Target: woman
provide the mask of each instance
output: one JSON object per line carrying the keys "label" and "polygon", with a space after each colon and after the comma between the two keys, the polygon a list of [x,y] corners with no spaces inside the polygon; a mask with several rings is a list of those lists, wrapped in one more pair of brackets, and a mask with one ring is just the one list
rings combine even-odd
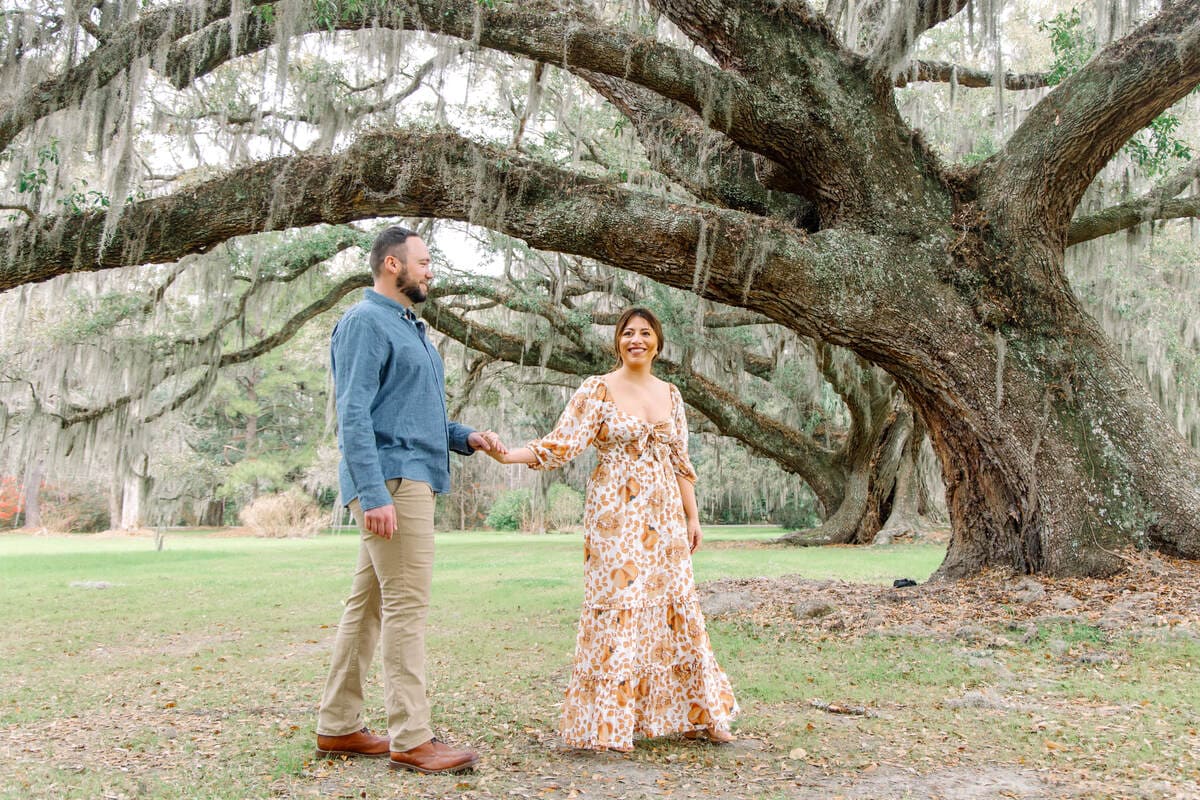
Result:
{"label": "woman", "polygon": [[722,744],[734,740],[728,725],[738,709],[729,682],[713,656],[694,584],[690,555],[702,540],[693,485],[696,475],[688,459],[685,409],[677,388],[651,375],[651,367],[664,342],[661,324],[649,310],[632,307],[620,317],[613,336],[619,365],[612,373],[588,378],[573,396],[551,434],[520,449],[488,453],[502,463],[524,463],[535,469],[556,469],[595,443],[600,461],[589,482],[584,520],[585,593],[574,660],[560,727],[565,744],[573,748],[631,751],[635,732],[651,737],[677,733]]}

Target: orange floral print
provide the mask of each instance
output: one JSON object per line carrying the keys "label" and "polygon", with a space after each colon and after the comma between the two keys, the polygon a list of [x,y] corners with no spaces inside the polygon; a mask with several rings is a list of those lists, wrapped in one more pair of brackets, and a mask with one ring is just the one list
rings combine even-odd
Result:
{"label": "orange floral print", "polygon": [[572,673],[565,695],[560,731],[566,745],[577,748],[630,750],[635,735],[660,736],[712,726],[727,729],[738,708],[730,683],[714,658],[695,590],[685,518],[677,479],[696,480],[687,452],[687,427],[682,400],[673,386],[670,418],[655,424],[621,411],[610,401],[603,377],[595,376],[583,382],[550,435],[528,444],[538,461],[534,469],[556,469],[594,444],[601,459],[589,482],[585,514],[585,590]]}

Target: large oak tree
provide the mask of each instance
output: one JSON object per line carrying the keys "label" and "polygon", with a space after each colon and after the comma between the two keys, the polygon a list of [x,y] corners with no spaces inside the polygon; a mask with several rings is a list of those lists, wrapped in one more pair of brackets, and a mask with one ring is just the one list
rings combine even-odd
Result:
{"label": "large oak tree", "polygon": [[890,373],[926,426],[941,460],[954,534],[941,574],[962,575],[987,565],[1064,574],[1100,574],[1120,567],[1119,548],[1133,544],[1194,557],[1200,554],[1200,505],[1195,458],[1070,289],[1062,264],[1066,246],[1155,218],[1196,215],[1196,200],[1169,194],[1137,207],[1073,219],[1091,180],[1131,136],[1200,83],[1200,0],[1173,0],[1042,98],[995,155],[976,166],[947,166],[896,110],[895,84],[945,74],[936,64],[909,64],[914,39],[962,11],[964,0],[914,0],[881,17],[863,41],[843,42],[826,18],[799,0],[652,1],[651,5],[704,52],[702,56],[644,31],[612,23],[582,3],[431,1],[427,2],[274,4],[269,15],[252,3],[149,9],[98,35],[90,53],[0,106],[0,147],[146,60],[178,86],[309,29],[417,29],[573,71],[611,101],[639,130],[656,167],[691,194],[684,200],[478,142],[444,128],[371,131],[335,154],[303,154],[254,163],[164,196],[127,203],[119,216],[97,212],[34,215],[0,234],[0,290],[74,271],[174,260],[255,231],[398,215],[467,220],[524,240],[535,248],[587,256],[761,314],[806,336],[848,348]]}

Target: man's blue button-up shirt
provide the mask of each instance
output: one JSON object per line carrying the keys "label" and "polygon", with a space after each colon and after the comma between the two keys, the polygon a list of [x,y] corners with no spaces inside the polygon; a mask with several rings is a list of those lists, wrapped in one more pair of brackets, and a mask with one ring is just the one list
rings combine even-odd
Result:
{"label": "man's blue button-up shirt", "polygon": [[425,326],[408,307],[367,288],[363,300],[351,307],[334,328],[331,341],[331,360],[335,386],[339,446],[342,456],[338,472],[343,505],[358,497],[364,511],[392,502],[385,480],[399,478],[428,482],[437,494],[450,491],[449,450],[470,456],[474,451],[466,441],[473,428],[447,420],[443,362],[425,333]]}

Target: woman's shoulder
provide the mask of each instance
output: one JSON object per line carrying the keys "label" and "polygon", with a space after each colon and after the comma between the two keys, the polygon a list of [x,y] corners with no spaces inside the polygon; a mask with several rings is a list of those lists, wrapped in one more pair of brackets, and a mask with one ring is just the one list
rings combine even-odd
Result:
{"label": "woman's shoulder", "polygon": [[606,381],[606,375],[593,375],[586,378],[576,392],[576,396],[600,400],[605,400],[608,396],[608,387]]}

